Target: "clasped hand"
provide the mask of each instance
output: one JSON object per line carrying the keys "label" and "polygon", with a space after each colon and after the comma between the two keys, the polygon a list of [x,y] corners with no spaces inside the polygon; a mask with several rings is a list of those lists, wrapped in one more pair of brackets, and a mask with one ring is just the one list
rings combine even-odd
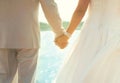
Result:
{"label": "clasped hand", "polygon": [[55,38],[55,44],[61,48],[62,49],[63,49],[67,46],[69,37],[68,38],[67,34],[63,34]]}

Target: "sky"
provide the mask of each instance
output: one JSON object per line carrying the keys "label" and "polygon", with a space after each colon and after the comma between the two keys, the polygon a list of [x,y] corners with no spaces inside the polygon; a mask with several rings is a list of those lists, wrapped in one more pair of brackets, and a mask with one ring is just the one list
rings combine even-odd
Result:
{"label": "sky", "polygon": [[[55,1],[57,4],[60,15],[63,21],[70,21],[72,15],[77,5],[78,1],[79,0],[55,0]],[[42,10],[40,6],[39,11],[39,21],[42,22],[47,22],[44,15]]]}

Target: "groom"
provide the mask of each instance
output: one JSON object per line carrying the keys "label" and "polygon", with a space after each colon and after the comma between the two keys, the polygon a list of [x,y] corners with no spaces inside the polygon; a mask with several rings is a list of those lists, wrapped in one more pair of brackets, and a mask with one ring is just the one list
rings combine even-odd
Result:
{"label": "groom", "polygon": [[[57,7],[54,1],[55,0],[0,0],[0,83],[12,83],[12,82],[18,68],[18,83],[35,83],[35,73],[36,69],[37,61],[39,46],[39,35],[40,33],[38,19],[38,13],[39,3],[40,3],[43,10],[48,21],[52,27],[53,30],[55,34],[56,39],[55,41],[62,35],[63,35],[67,38],[68,37],[66,33],[64,31],[61,25],[61,20],[58,13]],[[15,82],[13,82],[13,83],[17,83]],[[68,42],[63,42],[66,43]]]}

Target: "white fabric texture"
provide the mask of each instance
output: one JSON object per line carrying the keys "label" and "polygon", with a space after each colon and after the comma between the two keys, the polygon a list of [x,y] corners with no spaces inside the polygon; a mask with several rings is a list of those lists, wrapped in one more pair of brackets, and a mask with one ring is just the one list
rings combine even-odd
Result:
{"label": "white fabric texture", "polygon": [[39,48],[40,46],[40,30],[39,26],[38,17],[39,6],[41,5],[42,8],[46,17],[46,18],[51,26],[53,31],[54,32],[56,36],[58,36],[64,33],[62,26],[62,22],[58,12],[57,6],[54,0],[19,0],[11,0],[13,1],[5,0],[0,0],[0,48],[14,48],[12,49],[19,48]]}
{"label": "white fabric texture", "polygon": [[[38,53],[38,49],[0,49],[0,83],[35,83],[36,68],[37,64]],[[15,73],[17,77],[16,79],[15,75]],[[17,70],[17,74],[16,72]],[[15,77],[15,79],[13,78]],[[14,79],[14,82],[13,80]]]}
{"label": "white fabric texture", "polygon": [[120,0],[91,0],[89,7],[88,17],[81,31],[80,35],[75,43],[75,44],[71,50],[64,63],[62,68],[58,74],[56,79],[55,79],[54,83],[120,83]]}

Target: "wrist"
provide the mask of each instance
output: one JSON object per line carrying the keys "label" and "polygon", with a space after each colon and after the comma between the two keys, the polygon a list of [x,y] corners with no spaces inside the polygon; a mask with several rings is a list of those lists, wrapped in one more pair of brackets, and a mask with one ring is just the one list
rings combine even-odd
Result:
{"label": "wrist", "polygon": [[71,33],[65,32],[65,34],[69,39],[71,37]]}
{"label": "wrist", "polygon": [[68,37],[69,38],[70,38],[72,34],[64,30],[66,29],[62,28],[62,30],[56,33],[55,34],[55,38],[60,37],[58,36],[64,35]]}

